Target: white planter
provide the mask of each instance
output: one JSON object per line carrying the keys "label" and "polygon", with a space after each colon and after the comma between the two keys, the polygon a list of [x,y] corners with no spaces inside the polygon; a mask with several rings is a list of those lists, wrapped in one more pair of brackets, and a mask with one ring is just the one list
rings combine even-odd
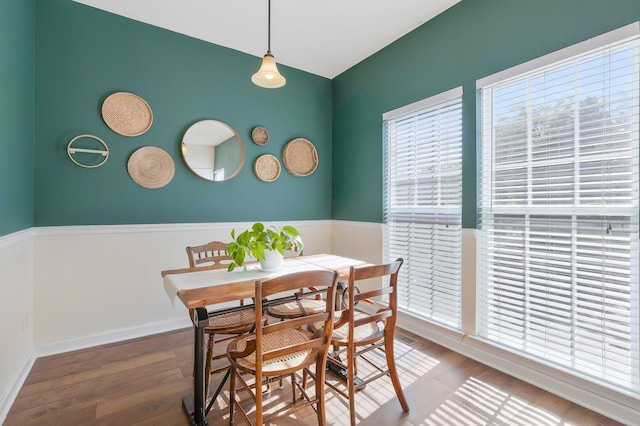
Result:
{"label": "white planter", "polygon": [[261,269],[264,271],[275,271],[279,270],[282,266],[283,262],[283,255],[276,251],[265,251],[265,260],[260,260]]}

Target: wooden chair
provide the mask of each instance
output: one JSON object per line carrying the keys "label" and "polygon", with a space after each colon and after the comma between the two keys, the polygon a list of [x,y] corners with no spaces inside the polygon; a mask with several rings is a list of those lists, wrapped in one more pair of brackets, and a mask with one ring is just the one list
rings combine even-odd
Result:
{"label": "wooden chair", "polygon": [[[357,392],[373,381],[385,376],[389,376],[403,411],[409,412],[409,407],[399,380],[394,358],[394,334],[397,315],[397,276],[404,259],[400,258],[391,263],[357,268],[351,267],[348,284],[348,306],[334,325],[334,330],[331,342],[335,350],[328,357],[329,361],[346,370],[346,393],[343,386],[337,386],[327,382],[327,385],[349,400],[351,426],[356,424],[355,398]],[[372,314],[356,311],[354,306],[360,301],[367,301],[371,303],[370,298],[388,295],[388,306]],[[359,292],[355,290],[357,281],[379,277],[383,281],[381,289]],[[359,357],[364,359],[377,370],[360,380],[359,384],[355,383],[357,372],[357,361]],[[381,348],[385,353],[386,367],[365,356],[366,352]],[[346,355],[346,361],[341,360],[340,355]]]}
{"label": "wooden chair", "polygon": [[[209,324],[204,330],[208,336],[205,369],[205,398],[208,397],[211,375],[226,370],[228,366],[212,371],[212,364],[214,360],[227,358],[225,353],[214,355],[215,344],[223,342],[252,331],[255,321],[255,313],[253,305],[242,308],[223,309],[209,312]],[[227,251],[227,244],[219,241],[214,241],[203,245],[186,247],[190,268],[206,266],[216,269],[227,268],[227,264],[231,261]],[[227,335],[226,337],[216,340],[216,335]]]}
{"label": "wooden chair", "polygon": [[[324,384],[326,361],[331,339],[335,292],[337,284],[338,273],[326,271],[310,271],[291,274],[264,281],[255,281],[255,300],[263,300],[266,305],[273,305],[290,299],[290,293],[307,289],[310,282],[321,291],[326,291],[325,310],[321,313],[313,314],[268,325],[262,323],[263,306],[259,303],[255,306],[255,332],[245,336],[240,336],[228,344],[227,353],[231,366],[230,395],[230,423],[233,423],[235,410],[239,411],[247,423],[261,425],[274,417],[286,415],[305,407],[315,405],[319,425],[326,425],[324,401]],[[298,380],[292,380],[293,402],[283,411],[271,413],[267,417],[263,411],[263,401],[262,384],[272,378],[292,375],[303,370],[305,385],[307,375],[315,380],[315,394],[313,398],[308,395],[306,389]],[[255,402],[255,423],[252,423],[237,397],[236,385],[238,381]],[[318,332],[312,333],[306,329],[312,323],[324,324]],[[244,378],[251,374],[255,379],[253,383],[248,383]],[[284,294],[288,295],[284,299],[265,301]],[[296,389],[300,390],[301,398],[297,400]],[[316,365],[312,372],[309,367]]]}
{"label": "wooden chair", "polygon": [[[297,318],[306,315],[319,313],[324,311],[325,307],[325,303],[322,299],[321,295],[316,293],[311,297],[300,292],[297,298],[286,303],[268,306],[266,311],[268,316],[282,320]],[[304,255],[302,251],[298,246],[295,245],[286,252],[285,257],[291,257]],[[313,286],[309,288],[312,291],[317,290]]]}
{"label": "wooden chair", "polygon": [[195,267],[202,266],[209,263],[216,266],[222,265],[226,268],[231,260],[227,250],[227,244],[219,241],[214,241],[203,245],[197,246],[190,246],[186,247],[190,267]]}

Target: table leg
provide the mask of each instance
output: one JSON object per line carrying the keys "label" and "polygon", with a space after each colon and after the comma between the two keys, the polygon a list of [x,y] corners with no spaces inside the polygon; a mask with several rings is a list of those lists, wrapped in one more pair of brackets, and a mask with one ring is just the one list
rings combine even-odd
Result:
{"label": "table leg", "polygon": [[205,415],[205,391],[204,372],[205,342],[205,335],[204,330],[208,322],[208,314],[206,309],[196,307],[193,320],[194,326],[194,394],[183,397],[183,406],[189,417],[191,424],[195,426],[204,426],[208,425]]}

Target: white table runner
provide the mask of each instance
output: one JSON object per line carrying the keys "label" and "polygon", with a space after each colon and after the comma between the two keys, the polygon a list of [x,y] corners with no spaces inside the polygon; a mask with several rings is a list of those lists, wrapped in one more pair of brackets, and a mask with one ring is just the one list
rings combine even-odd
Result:
{"label": "white table runner", "polygon": [[272,272],[265,272],[260,269],[258,264],[237,268],[231,273],[224,269],[211,270],[173,274],[164,275],[164,288],[174,307],[178,291],[215,286],[237,282],[252,281],[284,275],[297,272],[316,270],[334,270],[347,268],[353,265],[363,264],[363,261],[332,255],[316,255],[314,256],[304,256],[297,258],[287,258],[280,270]]}

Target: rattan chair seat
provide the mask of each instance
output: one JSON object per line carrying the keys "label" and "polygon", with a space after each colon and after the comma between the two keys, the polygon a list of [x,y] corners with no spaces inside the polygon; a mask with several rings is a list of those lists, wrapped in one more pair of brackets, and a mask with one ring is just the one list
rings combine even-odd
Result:
{"label": "rattan chair seat", "polygon": [[[262,370],[265,376],[276,374],[282,371],[299,368],[316,359],[316,350],[305,350],[290,354],[286,356],[263,361]],[[286,347],[295,344],[302,343],[311,339],[312,334],[306,330],[296,329],[287,329],[264,335],[262,346],[265,353],[272,350]],[[245,357],[237,359],[236,366],[251,372],[255,371],[255,352]],[[230,349],[238,351],[243,351],[246,347],[247,340],[255,338],[255,334],[248,334],[235,339],[228,345]]]}
{"label": "rattan chair seat", "polygon": [[[218,314],[214,313],[209,319],[209,323],[204,332],[214,332],[217,334],[226,334],[224,330],[237,330],[238,328],[242,329],[246,328],[249,329],[255,324],[255,313],[252,307],[232,312]],[[228,333],[237,333],[237,331],[228,331]]]}
{"label": "rattan chair seat", "polygon": [[[354,328],[354,341],[357,342],[367,341],[373,338],[380,336],[384,331],[384,322],[380,321],[375,322],[371,322]],[[338,328],[334,328],[332,338],[332,344],[346,345],[348,341],[348,336],[349,328],[347,323]],[[354,314],[356,322],[360,318],[365,318],[370,315],[357,311]]]}
{"label": "rattan chair seat", "polygon": [[302,298],[298,301],[293,301],[281,304],[278,304],[270,306],[267,311],[270,315],[279,318],[292,318],[304,315],[301,311],[298,302],[301,303],[307,315],[311,315],[324,312],[327,303],[323,300],[319,300],[306,298]]}

